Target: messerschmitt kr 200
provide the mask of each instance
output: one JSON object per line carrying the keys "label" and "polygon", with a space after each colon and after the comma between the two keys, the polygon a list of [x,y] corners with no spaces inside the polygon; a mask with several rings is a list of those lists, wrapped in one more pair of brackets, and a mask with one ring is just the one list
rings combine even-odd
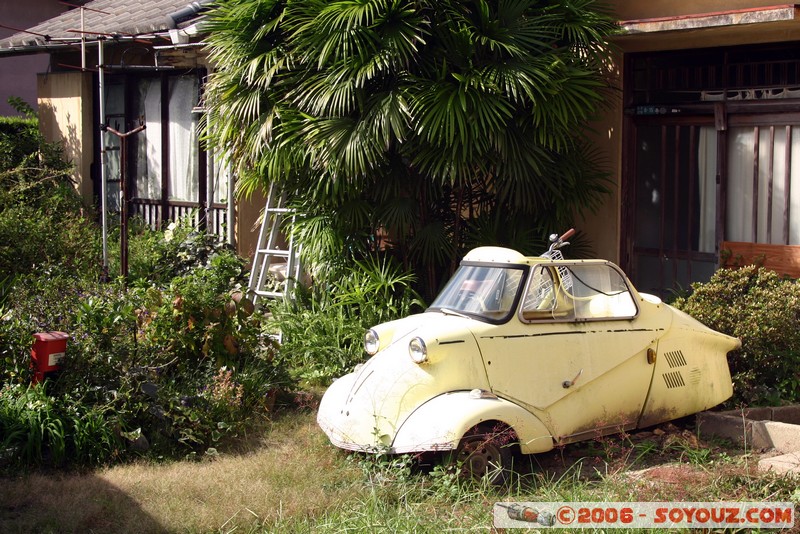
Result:
{"label": "messerschmitt kr 200", "polygon": [[560,251],[573,231],[553,237],[549,250],[540,257],[526,257],[510,248],[480,247],[468,253],[449,282],[425,312],[375,326],[365,334],[365,349],[370,358],[350,373],[334,381],[322,398],[317,422],[335,446],[348,450],[399,454],[450,451],[465,472],[497,482],[505,478],[514,452],[529,454],[547,452],[556,446],[661,423],[713,407],[733,395],[727,353],[739,347],[741,341],[710,329],[652,295],[638,293],[618,266],[604,260],[564,260]]}

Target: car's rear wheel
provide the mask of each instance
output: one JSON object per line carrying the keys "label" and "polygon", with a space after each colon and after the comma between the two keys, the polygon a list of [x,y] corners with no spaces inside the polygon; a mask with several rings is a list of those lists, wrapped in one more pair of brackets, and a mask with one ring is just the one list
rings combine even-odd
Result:
{"label": "car's rear wheel", "polygon": [[505,483],[510,475],[514,457],[514,449],[516,445],[516,437],[511,429],[507,427],[494,427],[487,425],[481,425],[470,430],[461,440],[453,459],[462,476],[478,479],[485,479],[492,484],[499,485]]}

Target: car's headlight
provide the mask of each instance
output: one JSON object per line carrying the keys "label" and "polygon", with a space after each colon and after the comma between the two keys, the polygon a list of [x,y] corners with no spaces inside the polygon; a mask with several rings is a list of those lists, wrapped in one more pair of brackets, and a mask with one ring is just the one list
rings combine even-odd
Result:
{"label": "car's headlight", "polygon": [[427,349],[425,344],[423,340],[419,337],[415,337],[410,341],[409,346],[409,353],[411,358],[415,363],[420,364],[427,361]]}
{"label": "car's headlight", "polygon": [[365,333],[364,342],[364,348],[367,353],[371,356],[377,353],[379,349],[380,343],[379,337],[377,333],[374,329],[370,329]]}

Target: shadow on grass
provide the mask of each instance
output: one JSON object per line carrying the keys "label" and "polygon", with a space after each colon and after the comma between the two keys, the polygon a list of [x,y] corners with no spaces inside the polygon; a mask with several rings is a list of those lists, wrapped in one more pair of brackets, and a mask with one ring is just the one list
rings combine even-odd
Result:
{"label": "shadow on grass", "polygon": [[91,474],[80,475],[72,474],[34,473],[24,477],[0,477],[0,533],[47,532],[69,533],[74,532],[155,533],[166,532],[165,528],[143,510],[138,503],[117,487],[97,475]]}
{"label": "shadow on grass", "polygon": [[[83,473],[51,470],[0,476],[0,533],[31,532],[87,532],[140,533],[242,531],[247,532],[276,531],[308,531],[301,527],[351,495],[348,491],[332,492],[331,488],[351,488],[353,479],[334,449],[326,443],[310,409],[304,408],[285,412],[261,423],[214,455],[192,461],[153,462],[146,459]],[[285,524],[302,526],[288,529],[273,529],[268,526]]]}

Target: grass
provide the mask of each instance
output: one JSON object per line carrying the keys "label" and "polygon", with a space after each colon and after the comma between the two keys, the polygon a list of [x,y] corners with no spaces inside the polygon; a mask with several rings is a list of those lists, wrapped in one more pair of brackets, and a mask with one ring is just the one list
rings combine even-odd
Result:
{"label": "grass", "polygon": [[404,532],[491,531],[493,503],[500,501],[702,501],[719,500],[784,501],[797,499],[796,479],[755,472],[752,458],[730,448],[699,442],[686,431],[669,433],[669,440],[642,433],[605,438],[528,459],[510,485],[498,488],[459,479],[440,467],[427,474],[417,474],[406,458],[377,458],[346,454],[333,448],[315,425],[313,410],[285,414],[228,452],[204,460],[160,464],[141,462],[83,473],[33,473],[0,479],[0,532],[320,532]]}

